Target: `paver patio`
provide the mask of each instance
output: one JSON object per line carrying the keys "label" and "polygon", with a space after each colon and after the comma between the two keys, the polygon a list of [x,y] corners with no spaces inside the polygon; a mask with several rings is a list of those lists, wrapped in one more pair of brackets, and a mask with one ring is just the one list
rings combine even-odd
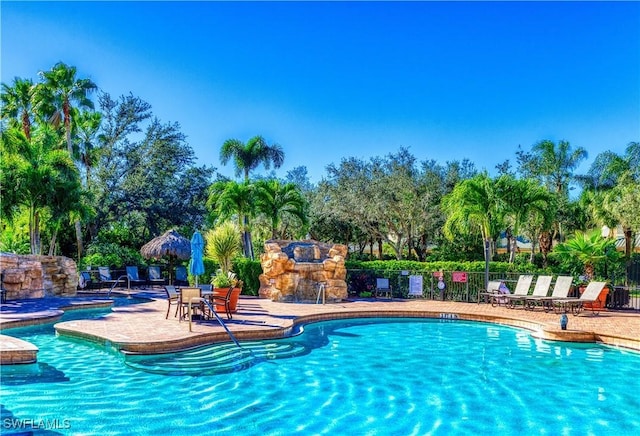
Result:
{"label": "paver patio", "polygon": [[[598,316],[586,311],[577,316],[569,315],[568,330],[560,331],[559,314],[535,310],[512,309],[482,304],[416,299],[404,300],[359,300],[325,304],[281,303],[259,298],[243,296],[240,300],[237,312],[229,322],[223,317],[228,327],[239,340],[275,338],[289,335],[299,325],[314,321],[355,317],[421,317],[483,321],[515,326],[530,330],[534,336],[545,339],[594,342],[623,347],[640,351],[640,311],[602,311]],[[180,321],[171,314],[166,320],[167,303],[163,292],[147,291],[138,295],[155,298],[149,302],[113,308],[111,313],[98,319],[76,320],[57,323],[55,327],[58,333],[82,338],[111,346],[125,352],[153,353],[174,351],[208,343],[228,341],[229,337],[217,321],[195,321],[190,332],[188,321]],[[59,318],[63,310],[83,305],[94,307],[106,304],[103,300],[83,298],[47,298],[38,300],[11,301],[2,305],[0,312],[0,329],[41,322],[51,322]],[[0,353],[2,363],[15,363],[8,357],[21,351],[20,341],[10,337],[9,331],[7,335],[0,335]]]}

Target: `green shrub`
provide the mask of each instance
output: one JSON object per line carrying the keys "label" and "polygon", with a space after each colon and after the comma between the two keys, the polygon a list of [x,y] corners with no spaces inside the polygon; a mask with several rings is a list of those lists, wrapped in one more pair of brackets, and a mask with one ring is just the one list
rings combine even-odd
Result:
{"label": "green shrub", "polygon": [[144,265],[143,259],[139,251],[113,243],[93,243],[88,247],[86,256],[80,261],[80,268],[84,269],[88,266],[96,267],[99,266],[107,266],[111,268],[122,268],[128,265]]}
{"label": "green shrub", "polygon": [[236,272],[238,279],[243,281],[243,295],[252,295],[256,296],[260,287],[259,279],[259,275],[262,274],[262,268],[259,261],[247,259],[242,257],[239,257],[233,260],[233,271]]}

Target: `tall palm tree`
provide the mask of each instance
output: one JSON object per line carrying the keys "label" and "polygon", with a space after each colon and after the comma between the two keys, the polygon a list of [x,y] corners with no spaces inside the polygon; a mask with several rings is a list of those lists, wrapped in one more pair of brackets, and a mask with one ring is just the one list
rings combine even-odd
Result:
{"label": "tall palm tree", "polygon": [[64,124],[68,151],[73,157],[73,152],[71,134],[72,110],[74,107],[87,109],[93,109],[95,104],[88,98],[88,94],[97,89],[96,84],[89,79],[78,79],[76,76],[77,71],[76,67],[59,62],[49,71],[38,73],[43,81],[43,97],[46,102],[46,107],[51,114],[51,120],[55,122],[61,118]]}
{"label": "tall palm tree", "polygon": [[531,179],[516,179],[511,176],[506,175],[501,177],[496,181],[496,186],[502,207],[506,217],[511,225],[513,236],[512,245],[509,249],[510,258],[508,262],[513,263],[515,258],[517,238],[520,234],[521,227],[530,219],[535,215],[544,219],[547,211],[551,209],[550,205],[553,201],[553,195],[546,189],[537,182]]}
{"label": "tall palm tree", "polygon": [[443,211],[447,216],[443,230],[446,237],[452,240],[457,231],[468,233],[480,232],[485,246],[485,259],[491,259],[493,250],[493,237],[498,233],[503,221],[503,213],[500,207],[500,199],[494,182],[486,172],[469,179],[463,180],[454,187],[453,191],[444,197],[442,203]]}
{"label": "tall palm tree", "polygon": [[[255,194],[257,210],[268,218],[271,224],[271,237],[274,239],[278,237],[278,230],[282,221],[283,216],[292,216],[300,220],[303,224],[307,224],[307,217],[305,211],[307,203],[305,199],[296,186],[292,183],[282,183],[275,179],[270,180],[261,180],[255,183],[256,189]],[[285,231],[282,231],[280,235],[282,237]]]}
{"label": "tall palm tree", "polygon": [[36,101],[37,92],[36,91],[36,85],[29,79],[23,79],[16,77],[13,82],[12,87],[2,82],[2,90],[0,96],[2,104],[0,115],[2,119],[15,119],[21,126],[23,132],[28,140],[31,138],[31,126],[35,108],[37,106]]}
{"label": "tall palm tree", "polygon": [[568,186],[573,177],[573,170],[577,168],[581,161],[587,158],[587,152],[584,148],[580,147],[573,149],[568,141],[561,140],[557,144],[549,140],[544,140],[535,144],[532,148],[532,153],[526,165],[529,174],[539,177],[545,180],[550,190],[559,194],[566,195],[568,192]]}
{"label": "tall palm tree", "polygon": [[79,162],[83,165],[85,173],[85,187],[89,190],[91,177],[91,171],[97,164],[101,150],[99,146],[99,142],[100,137],[98,133],[100,128],[102,117],[101,113],[90,111],[81,111],[76,118],[76,133],[75,142],[77,146],[77,154],[79,158]]}
{"label": "tall palm tree", "polygon": [[[223,143],[220,153],[220,160],[223,165],[233,158],[234,162],[236,177],[244,172],[244,177],[245,183],[249,183],[249,173],[262,163],[267,170],[273,162],[275,168],[279,168],[282,164],[284,160],[284,153],[281,147],[277,144],[268,145],[263,137],[258,135],[250,139],[246,144],[236,139],[229,139]],[[249,216],[245,215],[242,227],[243,231],[243,242],[245,255],[253,260],[253,250],[251,238]]]}
{"label": "tall palm tree", "polygon": [[270,164],[273,163],[275,168],[279,168],[282,164],[284,160],[284,153],[281,147],[277,144],[268,145],[262,136],[256,136],[248,140],[246,144],[236,139],[229,139],[223,143],[220,153],[220,159],[223,166],[233,158],[236,173],[236,177],[243,173],[245,182],[249,182],[249,173],[262,163],[266,169],[270,169]]}
{"label": "tall palm tree", "polygon": [[[76,75],[77,71],[76,67],[59,62],[49,71],[38,73],[43,80],[42,97],[52,114],[51,120],[55,123],[61,116],[64,124],[68,153],[73,157],[73,148],[71,135],[72,129],[71,125],[72,121],[71,115],[74,107],[92,109],[94,108],[93,102],[88,98],[88,94],[98,88],[90,79],[78,79]],[[81,225],[79,220],[75,220],[75,225],[78,256],[78,262],[84,250]]]}

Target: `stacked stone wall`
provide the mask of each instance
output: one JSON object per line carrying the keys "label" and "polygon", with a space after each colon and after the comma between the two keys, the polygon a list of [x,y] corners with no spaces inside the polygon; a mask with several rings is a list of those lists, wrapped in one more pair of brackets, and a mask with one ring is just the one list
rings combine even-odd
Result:
{"label": "stacked stone wall", "polygon": [[345,259],[348,251],[346,245],[338,244],[328,244],[312,240],[297,241],[281,240],[270,240],[265,242],[265,252],[261,256],[261,263],[263,272],[260,276],[260,288],[259,295],[264,298],[269,298],[275,301],[315,301],[318,296],[318,285],[323,284],[325,291],[325,298],[329,301],[341,301],[347,297],[347,293]]}
{"label": "stacked stone wall", "polygon": [[0,253],[0,271],[3,277],[3,286],[7,295],[7,300],[29,298],[41,298],[47,296],[75,296],[77,292],[78,278],[78,272],[76,262],[70,258],[59,256],[19,255],[4,253]]}

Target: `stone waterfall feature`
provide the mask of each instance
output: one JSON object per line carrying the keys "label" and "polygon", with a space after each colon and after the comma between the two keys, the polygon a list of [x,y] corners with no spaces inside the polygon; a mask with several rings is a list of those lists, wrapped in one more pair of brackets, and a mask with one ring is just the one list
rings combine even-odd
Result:
{"label": "stone waterfall feature", "polygon": [[274,301],[299,302],[317,302],[319,286],[324,286],[326,301],[341,301],[347,297],[347,293],[345,259],[348,251],[346,245],[324,243],[313,240],[294,241],[282,240],[270,240],[265,242],[265,252],[261,256],[261,262],[263,273],[259,276],[260,284],[259,295],[263,298],[269,298]]}
{"label": "stone waterfall feature", "polygon": [[18,255],[7,253],[0,253],[0,271],[3,277],[3,286],[7,292],[7,300],[27,298],[41,298],[47,296],[75,296],[77,291],[78,279],[77,263],[72,259],[60,256],[24,255]]}

